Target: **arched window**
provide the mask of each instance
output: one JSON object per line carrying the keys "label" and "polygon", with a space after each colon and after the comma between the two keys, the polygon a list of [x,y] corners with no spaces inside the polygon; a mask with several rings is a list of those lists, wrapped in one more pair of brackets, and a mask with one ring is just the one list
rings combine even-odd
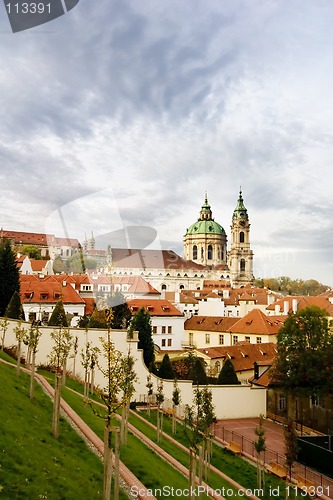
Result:
{"label": "arched window", "polygon": [[244,243],[245,237],[244,238],[244,233],[242,230],[239,235],[239,241],[240,243]]}
{"label": "arched window", "polygon": [[245,271],[245,259],[241,259],[240,262],[240,271],[243,272]]}
{"label": "arched window", "polygon": [[166,284],[162,284],[161,289],[162,290],[166,290],[167,288]]}
{"label": "arched window", "polygon": [[184,285],[180,285],[179,288],[180,290],[184,290],[185,286],[184,288]]}
{"label": "arched window", "polygon": [[193,260],[197,260],[198,256],[198,252],[197,247],[195,244],[193,247]]}
{"label": "arched window", "polygon": [[208,245],[208,260],[212,260],[213,258],[213,249],[212,245]]}

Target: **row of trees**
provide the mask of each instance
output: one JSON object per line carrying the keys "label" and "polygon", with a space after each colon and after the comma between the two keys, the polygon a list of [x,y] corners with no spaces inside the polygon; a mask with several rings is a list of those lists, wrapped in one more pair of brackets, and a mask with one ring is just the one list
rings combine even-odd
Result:
{"label": "row of trees", "polygon": [[266,287],[270,290],[280,292],[285,295],[311,295],[313,296],[318,295],[326,291],[329,287],[326,285],[320,283],[316,280],[312,279],[308,280],[296,279],[291,279],[290,277],[283,276],[276,278],[259,278],[254,281],[254,285],[258,287]]}

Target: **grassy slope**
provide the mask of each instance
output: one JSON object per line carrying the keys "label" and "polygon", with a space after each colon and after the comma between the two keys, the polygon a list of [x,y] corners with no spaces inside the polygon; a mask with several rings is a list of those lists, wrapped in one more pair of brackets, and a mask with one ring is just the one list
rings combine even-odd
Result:
{"label": "grassy slope", "polygon": [[63,499],[90,498],[97,499],[102,497],[103,475],[103,464],[89,449],[67,422],[61,419],[60,428],[60,437],[58,441],[53,438],[51,432],[52,410],[52,403],[39,386],[36,386],[36,397],[32,402],[29,398],[29,387],[30,377],[23,373],[17,379],[15,369],[0,363],[0,421],[1,425],[0,440],[0,473],[1,499],[37,499],[41,498],[58,500]]}

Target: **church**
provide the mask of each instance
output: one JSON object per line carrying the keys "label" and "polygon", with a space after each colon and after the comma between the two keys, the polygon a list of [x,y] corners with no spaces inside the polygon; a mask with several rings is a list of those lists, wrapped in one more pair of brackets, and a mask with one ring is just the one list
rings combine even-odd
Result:
{"label": "church", "polygon": [[107,256],[108,266],[103,269],[105,273],[117,276],[126,276],[137,275],[141,276],[153,286],[159,292],[186,290],[201,290],[204,280],[218,281],[223,279],[229,286],[240,287],[253,283],[253,252],[250,246],[250,225],[248,213],[243,198],[241,190],[232,216],[231,227],[231,241],[229,251],[226,230],[214,220],[211,207],[206,193],[197,221],[188,227],[183,239],[184,249],[184,258],[170,250],[135,249],[131,248],[114,248],[111,243],[108,247]]}
{"label": "church", "polygon": [[227,236],[223,227],[213,219],[211,207],[208,202],[207,193],[201,209],[198,220],[187,229],[184,238],[184,256],[185,260],[194,262],[217,271],[221,270],[230,278],[234,286],[240,286],[252,283],[253,279],[253,252],[250,247],[250,226],[248,213],[243,201],[242,191],[240,191],[236,207],[233,212],[231,228],[231,241],[230,250],[227,249]]}

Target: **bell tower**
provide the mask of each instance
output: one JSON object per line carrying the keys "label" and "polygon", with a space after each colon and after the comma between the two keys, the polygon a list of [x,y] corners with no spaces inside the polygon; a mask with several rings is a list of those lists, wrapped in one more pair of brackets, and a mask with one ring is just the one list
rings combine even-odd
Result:
{"label": "bell tower", "polygon": [[240,191],[236,207],[233,213],[231,228],[231,246],[228,255],[228,262],[231,278],[234,286],[240,286],[252,283],[254,278],[253,273],[253,252],[250,247],[250,226],[248,214],[243,199],[241,189]]}

